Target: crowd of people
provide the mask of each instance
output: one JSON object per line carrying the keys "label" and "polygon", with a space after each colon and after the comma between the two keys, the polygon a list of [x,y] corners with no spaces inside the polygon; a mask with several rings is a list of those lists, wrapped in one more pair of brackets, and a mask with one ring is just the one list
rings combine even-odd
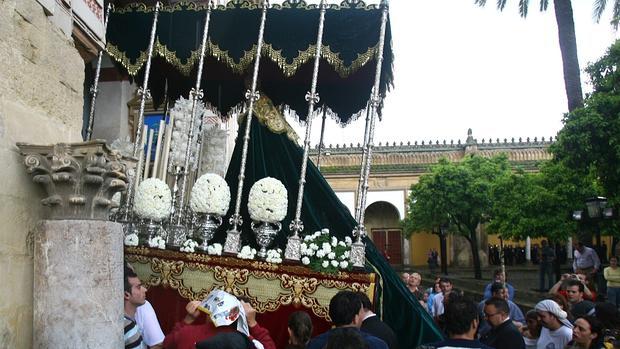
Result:
{"label": "crowd of people", "polygon": [[[256,317],[256,310],[247,302],[221,290],[212,290],[204,301],[191,301],[186,304],[186,316],[166,335],[163,334],[153,308],[146,299],[146,289],[133,269],[127,263],[124,273],[124,328],[125,348],[214,349],[276,349],[276,345],[268,330],[259,324]],[[334,328],[313,337],[313,324],[310,315],[302,310],[291,313],[288,319],[288,343],[285,349],[399,349],[398,339],[394,331],[373,312],[373,304],[364,292],[340,291],[329,302],[329,314]],[[198,324],[196,320],[202,316],[208,316],[207,320]]]}
{"label": "crowd of people", "polygon": [[[525,313],[515,302],[515,296],[519,291],[508,282],[506,273],[501,268],[495,271],[492,279],[482,290],[483,299],[477,302],[454,285],[452,280],[444,276],[435,279],[432,287],[425,289],[421,287],[422,278],[419,273],[402,273],[403,284],[420,303],[444,334],[445,340],[420,346],[419,349],[450,348],[543,349],[603,349],[620,348],[620,271],[617,257],[610,257],[609,266],[604,269],[595,251],[578,242],[575,246],[573,273],[567,273],[549,287],[548,293],[530,310]],[[146,299],[146,290],[130,265],[126,263],[124,280],[125,334],[125,348],[218,349],[276,349],[276,345],[268,330],[258,323],[256,311],[249,303],[221,290],[213,290],[204,301],[191,301],[187,304],[185,317],[166,335],[162,332],[153,307]],[[302,310],[294,312],[288,318],[288,343],[285,349],[400,349],[398,335],[373,312],[373,304],[364,292],[340,291],[329,302],[329,312],[333,328],[323,333],[314,333],[312,320],[309,314]],[[601,269],[607,282],[606,297],[597,292],[593,279]],[[551,262],[556,255],[545,251],[546,241],[541,248],[542,263]],[[202,316],[208,321],[195,321]]]}
{"label": "crowd of people", "polygon": [[[426,290],[420,289],[421,277],[416,273],[402,273],[402,280],[437,323],[448,339],[442,342],[420,347],[425,349],[438,348],[555,349],[581,349],[620,348],[620,270],[617,256],[609,257],[609,266],[603,269],[601,261],[594,249],[577,242],[574,247],[573,272],[563,274],[557,283],[546,269],[556,258],[555,253],[546,241],[542,241],[539,257],[541,284],[548,278],[549,284],[548,291],[535,307],[524,315],[521,309],[514,301],[517,290],[506,279],[506,273],[501,269],[495,270],[492,280],[482,290],[483,300],[476,304],[459,289],[454,286],[452,280],[446,277],[436,277],[432,287]],[[606,287],[603,293],[597,293],[597,279],[602,269]]]}

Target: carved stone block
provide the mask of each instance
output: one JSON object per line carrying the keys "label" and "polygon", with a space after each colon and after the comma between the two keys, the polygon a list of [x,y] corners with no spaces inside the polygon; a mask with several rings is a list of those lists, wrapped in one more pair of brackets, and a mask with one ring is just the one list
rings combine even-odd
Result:
{"label": "carved stone block", "polygon": [[111,199],[116,192],[125,191],[128,183],[127,172],[127,165],[119,153],[109,149],[104,141],[97,140],[88,142],[74,143],[60,143],[52,145],[39,145],[24,143],[16,143],[23,157],[27,172],[32,176],[33,182],[41,185],[46,193],[46,197],[40,202],[51,209],[49,219],[56,220],[72,219],[77,220],[108,220],[109,210],[116,205]]}

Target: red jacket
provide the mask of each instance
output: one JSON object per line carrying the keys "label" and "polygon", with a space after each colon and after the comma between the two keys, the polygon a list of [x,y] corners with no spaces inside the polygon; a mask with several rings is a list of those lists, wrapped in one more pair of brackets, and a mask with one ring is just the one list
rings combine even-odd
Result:
{"label": "red jacket", "polygon": [[[165,338],[163,344],[164,348],[169,349],[195,349],[196,343],[220,333],[236,331],[235,329],[227,326],[223,327],[216,327],[209,321],[203,324],[191,325],[186,324],[183,320],[176,323],[173,329]],[[265,349],[276,349],[275,343],[271,337],[267,329],[263,328],[257,323],[254,327],[250,327],[250,339],[254,339],[258,341],[263,345]]]}

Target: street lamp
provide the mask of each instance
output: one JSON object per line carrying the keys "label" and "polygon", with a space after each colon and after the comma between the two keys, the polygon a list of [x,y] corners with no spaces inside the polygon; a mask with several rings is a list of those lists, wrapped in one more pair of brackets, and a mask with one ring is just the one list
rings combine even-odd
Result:
{"label": "street lamp", "polygon": [[[607,219],[612,218],[613,214],[613,210],[611,207],[607,207],[607,203],[608,201],[606,197],[597,196],[586,199],[585,203],[587,210],[587,218],[591,220],[596,221],[603,219]],[[598,222],[595,224],[596,242],[597,248],[601,248],[601,238],[600,229]],[[583,211],[579,210],[573,212],[572,216],[574,220],[580,221],[584,220]]]}

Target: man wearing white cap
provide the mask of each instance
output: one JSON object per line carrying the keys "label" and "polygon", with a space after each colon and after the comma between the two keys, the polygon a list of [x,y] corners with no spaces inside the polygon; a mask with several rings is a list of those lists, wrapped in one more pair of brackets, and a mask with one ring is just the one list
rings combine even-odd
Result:
{"label": "man wearing white cap", "polygon": [[[196,349],[196,343],[207,339],[221,333],[238,331],[248,337],[257,349],[276,349],[275,344],[267,329],[261,327],[256,321],[256,311],[247,303],[239,301],[235,296],[220,290],[213,290],[204,301],[192,301],[187,304],[186,309],[187,313],[183,321],[178,322],[172,331],[164,339],[164,348],[185,349]],[[193,324],[202,312],[207,313],[209,317],[204,324]]]}
{"label": "man wearing white cap", "polygon": [[572,338],[572,325],[567,319],[567,313],[561,309],[559,305],[554,300],[544,300],[536,304],[535,309],[540,317],[543,327],[537,343],[537,349],[563,349]]}

